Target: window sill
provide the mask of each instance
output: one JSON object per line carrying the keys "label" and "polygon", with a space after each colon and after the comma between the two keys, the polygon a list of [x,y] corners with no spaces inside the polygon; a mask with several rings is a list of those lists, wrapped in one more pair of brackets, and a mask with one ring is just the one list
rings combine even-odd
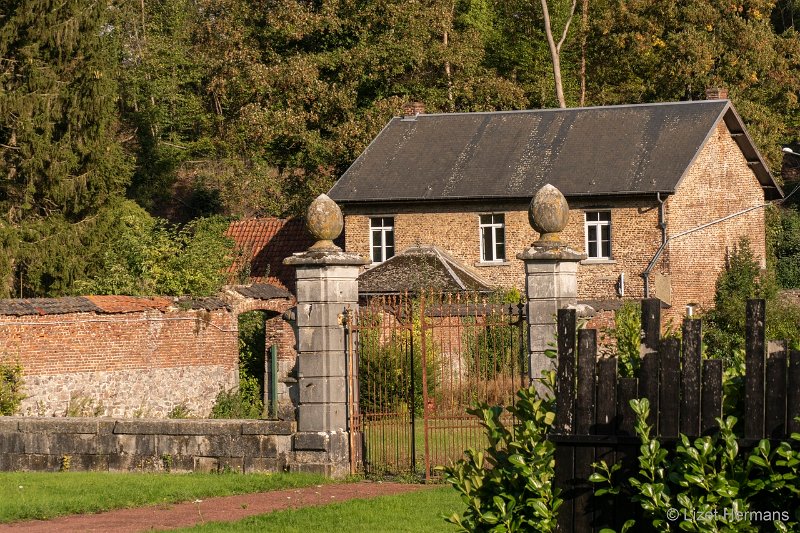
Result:
{"label": "window sill", "polygon": [[484,261],[474,262],[474,267],[486,267],[503,266],[507,266],[513,264],[508,261],[496,261],[492,262]]}
{"label": "window sill", "polygon": [[581,265],[612,265],[617,263],[617,261],[612,259],[587,259],[580,262]]}

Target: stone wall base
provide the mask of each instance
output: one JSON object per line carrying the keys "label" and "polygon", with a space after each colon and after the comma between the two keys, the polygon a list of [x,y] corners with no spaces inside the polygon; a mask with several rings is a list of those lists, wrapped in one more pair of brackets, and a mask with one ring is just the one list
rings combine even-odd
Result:
{"label": "stone wall base", "polygon": [[247,473],[254,472],[312,472],[341,479],[350,473],[348,435],[344,432],[327,434],[315,433],[296,433],[296,423],[287,421],[243,420],[180,420],[84,418],[0,417],[0,471],[57,471],[61,470],[203,472],[232,471]]}
{"label": "stone wall base", "polygon": [[299,472],[312,472],[335,478],[343,478],[350,474],[349,436],[347,432],[338,431],[336,432],[297,432],[293,438],[293,448],[294,452],[293,459],[289,464],[289,470]]}
{"label": "stone wall base", "polygon": [[163,418],[179,405],[187,409],[192,416],[208,416],[219,392],[238,387],[238,369],[234,366],[211,365],[207,366],[194,366],[163,368],[148,368],[125,370],[76,372],[47,375],[24,375],[25,391],[30,396],[21,403],[20,413],[36,416],[63,416],[85,417],[110,416],[114,417]]}

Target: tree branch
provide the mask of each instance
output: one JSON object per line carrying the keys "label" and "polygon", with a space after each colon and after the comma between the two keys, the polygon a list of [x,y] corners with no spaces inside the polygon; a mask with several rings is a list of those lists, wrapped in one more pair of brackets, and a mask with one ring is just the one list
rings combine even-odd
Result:
{"label": "tree branch", "polygon": [[576,7],[577,0],[573,0],[572,3],[569,16],[568,17],[563,31],[562,36],[556,47],[557,52],[560,54],[560,51],[563,44],[564,43],[568,33],[569,27],[573,18]]}

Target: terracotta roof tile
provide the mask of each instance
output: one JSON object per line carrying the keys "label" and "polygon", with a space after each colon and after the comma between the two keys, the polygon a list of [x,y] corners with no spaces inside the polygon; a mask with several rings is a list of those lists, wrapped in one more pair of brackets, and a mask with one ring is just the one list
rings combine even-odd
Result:
{"label": "terracotta roof tile", "polygon": [[121,296],[94,296],[50,298],[13,299],[0,299],[0,315],[11,316],[42,315],[55,315],[73,313],[95,313],[99,314],[130,313],[153,309],[164,310],[174,304],[171,298],[155,297],[151,298],[143,297]]}
{"label": "terracotta roof tile", "polygon": [[184,309],[200,309],[210,311],[220,309],[230,309],[229,305],[222,299],[217,297],[202,297],[198,298],[188,297],[182,297],[176,302],[179,308]]}
{"label": "terracotta roof tile", "polygon": [[102,313],[129,313],[155,309],[163,311],[174,304],[174,299],[163,297],[143,297],[108,295],[93,295],[84,297],[98,307]]}
{"label": "terracotta roof tile", "polygon": [[[234,240],[241,256],[228,271],[233,276],[248,260],[250,264],[250,283],[267,283],[279,286],[293,293],[295,288],[295,268],[283,264],[283,259],[295,253],[304,251],[314,243],[314,239],[306,232],[303,219],[256,218],[233,222],[225,234]],[[230,282],[239,281],[231,278]]]}

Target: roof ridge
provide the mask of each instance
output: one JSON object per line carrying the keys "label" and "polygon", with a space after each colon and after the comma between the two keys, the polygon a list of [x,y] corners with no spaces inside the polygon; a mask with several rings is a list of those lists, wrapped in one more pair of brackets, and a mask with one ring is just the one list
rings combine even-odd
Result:
{"label": "roof ridge", "polygon": [[560,113],[565,112],[632,108],[637,107],[668,106],[710,104],[729,103],[730,99],[714,99],[712,100],[695,100],[664,102],[638,103],[628,104],[614,104],[598,106],[587,106],[577,107],[555,108],[522,109],[510,110],[480,111],[471,112],[467,111],[459,112],[421,113],[412,117],[398,116],[393,117],[393,119],[403,119],[408,121],[412,121],[418,117],[433,117],[452,116],[475,115],[510,114],[542,113],[555,112]]}

